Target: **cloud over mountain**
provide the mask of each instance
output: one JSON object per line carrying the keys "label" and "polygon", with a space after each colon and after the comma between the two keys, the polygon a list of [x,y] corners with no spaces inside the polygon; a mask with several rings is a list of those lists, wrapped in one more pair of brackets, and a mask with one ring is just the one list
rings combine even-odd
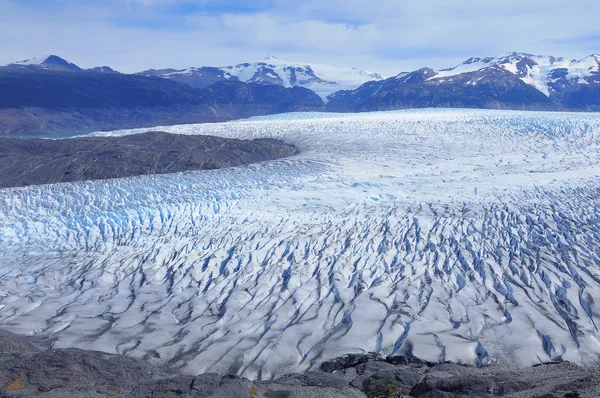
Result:
{"label": "cloud over mountain", "polygon": [[59,53],[87,67],[108,61],[118,69],[128,72],[144,69],[148,65],[155,67],[185,67],[196,64],[234,64],[250,59],[259,59],[271,51],[286,59],[300,59],[323,63],[352,65],[362,69],[378,71],[390,75],[426,64],[435,68],[454,63],[473,55],[484,56],[518,50],[533,53],[562,54],[570,58],[579,58],[597,51],[600,41],[600,30],[595,19],[600,11],[600,4],[591,0],[578,0],[571,2],[533,0],[524,4],[515,0],[486,2],[466,1],[450,3],[438,0],[422,3],[382,0],[377,2],[377,7],[363,0],[306,1],[299,3],[288,0],[268,0],[245,4],[237,1],[136,0],[92,1],[82,4],[73,0],[59,0],[20,2],[13,0],[0,0],[0,44],[3,48],[0,63],[26,58],[31,53]]}

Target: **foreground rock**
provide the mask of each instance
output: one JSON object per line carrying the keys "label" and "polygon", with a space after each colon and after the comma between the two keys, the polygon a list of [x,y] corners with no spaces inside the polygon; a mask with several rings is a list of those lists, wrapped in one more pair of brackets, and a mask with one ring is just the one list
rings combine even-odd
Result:
{"label": "foreground rock", "polygon": [[279,141],[269,139],[247,140],[226,139],[212,136],[171,134],[162,132],[148,132],[148,133],[117,137],[96,137],[74,138],[59,140],[0,138],[0,188],[54,183],[115,178],[142,175],[172,173],[184,171],[213,169],[237,166],[289,156],[297,153],[297,147]]}
{"label": "foreground rock", "polygon": [[145,362],[118,355],[75,349],[41,349],[26,338],[0,330],[0,397],[29,397],[34,396],[57,397],[199,397],[230,398],[237,397],[264,398],[285,398],[406,397],[439,398],[470,397],[561,398],[600,397],[600,369],[593,367],[584,368],[567,363],[549,364],[527,369],[504,367],[477,368],[455,364],[434,364],[407,357],[383,358],[376,354],[349,355],[322,363],[320,370],[285,376],[273,381],[252,381],[236,376],[224,376],[213,374],[194,376],[173,375]]}

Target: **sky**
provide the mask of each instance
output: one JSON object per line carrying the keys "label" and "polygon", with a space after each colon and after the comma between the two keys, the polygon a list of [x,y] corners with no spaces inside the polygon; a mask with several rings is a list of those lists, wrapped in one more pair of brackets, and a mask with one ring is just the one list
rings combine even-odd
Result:
{"label": "sky", "polygon": [[352,66],[389,76],[423,67],[441,68],[453,66],[472,56],[494,56],[514,51],[579,59],[600,51],[600,0],[408,0],[69,0],[0,0],[0,65],[41,55],[56,54],[82,67],[107,65],[126,73],[155,68],[201,66],[222,66],[261,60],[269,54],[291,61]]}

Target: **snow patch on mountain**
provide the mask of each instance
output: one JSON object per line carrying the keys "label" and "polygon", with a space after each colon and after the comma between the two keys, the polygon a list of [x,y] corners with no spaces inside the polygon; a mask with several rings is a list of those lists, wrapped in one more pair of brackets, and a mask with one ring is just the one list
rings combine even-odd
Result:
{"label": "snow patch on mountain", "polygon": [[22,65],[26,66],[33,65],[40,65],[47,61],[48,59],[51,55],[43,55],[45,56],[40,56],[31,58],[26,60],[19,61],[12,63],[15,65]]}
{"label": "snow patch on mountain", "polygon": [[184,69],[172,69],[150,70],[137,73],[144,76],[157,76],[174,80],[196,87],[207,87],[215,82],[222,80],[230,80],[267,85],[279,85],[287,88],[296,87],[303,87],[313,90],[326,101],[329,95],[339,90],[354,89],[369,81],[383,79],[381,75],[349,67],[320,64],[309,64],[285,61],[270,55],[262,61],[219,67],[192,67]]}
{"label": "snow patch on mountain", "polygon": [[310,64],[285,61],[270,55],[260,62],[239,64],[235,66],[227,66],[220,69],[243,82],[249,82],[280,84],[286,87],[300,86],[313,90],[325,100],[331,94],[340,90],[354,89],[369,81],[378,80],[383,80],[382,76],[377,73],[362,70],[350,67],[321,64]]}

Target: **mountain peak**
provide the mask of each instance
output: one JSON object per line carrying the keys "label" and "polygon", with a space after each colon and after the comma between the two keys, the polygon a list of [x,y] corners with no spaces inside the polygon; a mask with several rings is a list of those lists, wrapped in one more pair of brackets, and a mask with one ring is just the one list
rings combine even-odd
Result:
{"label": "mountain peak", "polygon": [[269,53],[263,60],[266,61],[280,61],[280,59],[276,57]]}
{"label": "mountain peak", "polygon": [[89,72],[106,73],[120,73],[117,71],[108,66],[98,66],[100,67],[89,68],[85,70]]}
{"label": "mountain peak", "polygon": [[584,58],[583,59],[583,60],[592,59],[596,60],[596,61],[600,62],[600,54],[592,54]]}
{"label": "mountain peak", "polygon": [[81,71],[81,68],[74,64],[69,62],[62,58],[56,55],[47,55],[39,56],[24,60],[15,62],[6,66],[12,67],[31,68],[37,68],[57,70],[72,71]]}

